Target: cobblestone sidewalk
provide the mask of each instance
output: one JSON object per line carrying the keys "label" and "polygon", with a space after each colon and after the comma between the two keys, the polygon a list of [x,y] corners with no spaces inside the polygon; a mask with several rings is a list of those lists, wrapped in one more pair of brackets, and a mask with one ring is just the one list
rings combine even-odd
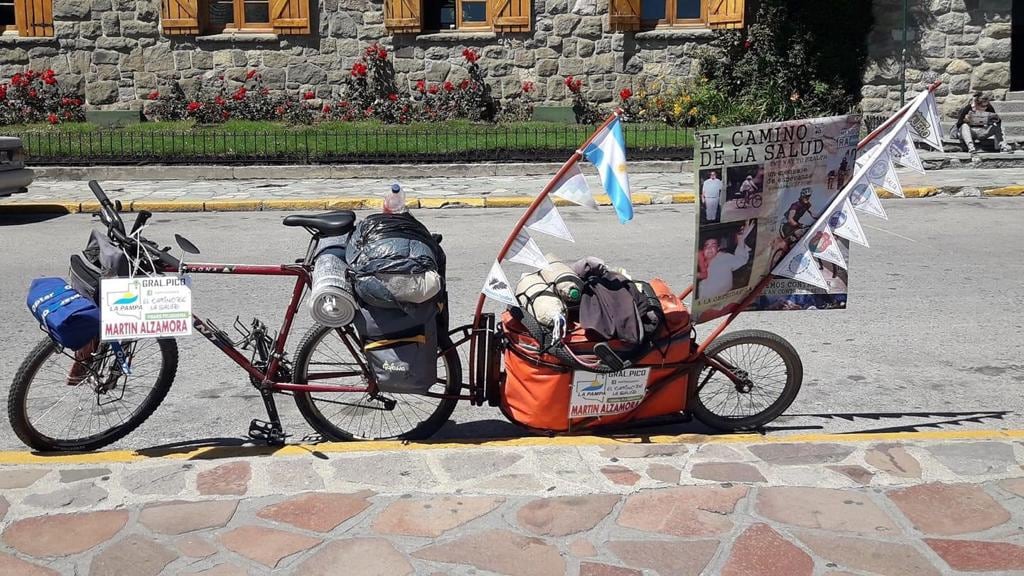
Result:
{"label": "cobblestone sidewalk", "polygon": [[454,448],[403,446],[391,451],[355,452],[352,444],[292,447],[273,457],[257,450],[218,459],[218,450],[159,458],[84,456],[71,462],[0,453],[0,471],[0,575],[63,574],[121,575],[194,574],[482,575],[543,576],[826,575],[877,574],[901,576],[977,573],[1007,574],[1024,570],[1024,448],[1012,433],[991,433],[987,439],[924,433],[881,442],[862,441],[730,442],[643,444],[592,441],[513,443]]}

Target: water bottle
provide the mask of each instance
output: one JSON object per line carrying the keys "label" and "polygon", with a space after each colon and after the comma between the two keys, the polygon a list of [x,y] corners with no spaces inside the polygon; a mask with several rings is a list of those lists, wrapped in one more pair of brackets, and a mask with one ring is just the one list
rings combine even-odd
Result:
{"label": "water bottle", "polygon": [[383,212],[389,214],[398,214],[407,212],[406,203],[406,199],[404,191],[397,182],[392,184],[390,192],[386,193],[383,204]]}
{"label": "water bottle", "polygon": [[583,282],[568,265],[561,261],[552,253],[544,255],[550,264],[539,272],[545,281],[554,286],[556,292],[566,304],[571,305],[578,304],[582,296]]}

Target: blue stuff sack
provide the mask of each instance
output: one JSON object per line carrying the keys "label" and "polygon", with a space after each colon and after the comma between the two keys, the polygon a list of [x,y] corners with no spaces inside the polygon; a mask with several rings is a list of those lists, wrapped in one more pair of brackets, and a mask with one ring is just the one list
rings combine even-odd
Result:
{"label": "blue stuff sack", "polygon": [[100,311],[94,302],[78,293],[64,279],[48,277],[33,280],[28,293],[27,304],[31,312],[49,334],[53,340],[65,348],[76,351],[99,337],[101,328]]}

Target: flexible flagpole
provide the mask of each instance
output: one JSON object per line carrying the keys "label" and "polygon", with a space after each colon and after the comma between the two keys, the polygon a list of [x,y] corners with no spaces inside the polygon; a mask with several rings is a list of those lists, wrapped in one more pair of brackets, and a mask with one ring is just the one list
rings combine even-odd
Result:
{"label": "flexible flagpole", "polygon": [[[731,323],[742,312],[761,294],[773,278],[773,275],[769,272],[726,319],[716,327],[714,331],[702,342],[688,360],[699,357],[706,349]],[[857,147],[860,150],[902,119],[917,100],[916,98],[901,109],[878,128],[873,131],[860,142]],[[932,93],[941,85],[941,81],[936,81],[928,87],[928,92]],[[792,254],[792,247],[779,261],[783,261]],[[851,180],[851,184],[855,184],[859,179],[856,173]],[[692,291],[694,286],[692,284],[683,294],[688,294]],[[830,215],[835,210],[827,210],[821,214],[823,218],[826,213]],[[842,192],[837,195],[836,200],[841,200]],[[870,164],[866,163],[864,170],[869,168]],[[860,178],[864,177],[862,171]]]}
{"label": "flexible flagpole", "polygon": [[[606,128],[617,118],[621,116],[622,110],[617,108],[587,139],[582,145],[578,147],[542,190],[520,218],[503,245],[496,258],[499,265],[533,214],[553,190],[556,184],[560,183],[565,174],[583,157],[582,151]],[[474,336],[480,325],[481,316],[486,299],[486,295],[481,292],[475,309],[470,342],[469,363],[469,383],[471,392],[476,387],[475,376],[475,358],[476,344]]]}

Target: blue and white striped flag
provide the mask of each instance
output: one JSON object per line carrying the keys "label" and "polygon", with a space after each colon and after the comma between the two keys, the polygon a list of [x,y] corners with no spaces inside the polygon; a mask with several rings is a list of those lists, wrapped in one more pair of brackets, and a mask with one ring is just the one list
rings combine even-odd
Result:
{"label": "blue and white striped flag", "polygon": [[632,220],[633,212],[629,182],[626,165],[625,142],[620,118],[616,117],[612,122],[601,131],[583,151],[583,155],[593,164],[597,167],[604,188],[622,224]]}

